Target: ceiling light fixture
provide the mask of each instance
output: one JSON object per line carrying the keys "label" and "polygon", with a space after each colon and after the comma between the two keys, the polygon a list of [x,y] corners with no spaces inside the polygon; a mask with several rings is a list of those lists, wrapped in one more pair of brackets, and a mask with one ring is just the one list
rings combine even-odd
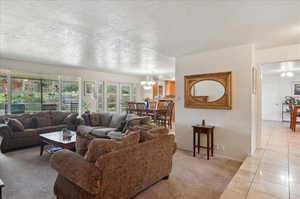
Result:
{"label": "ceiling light fixture", "polygon": [[145,90],[150,90],[153,86],[155,84],[155,80],[154,82],[152,75],[151,77],[149,76],[147,76],[146,79],[146,81],[141,81],[141,84]]}
{"label": "ceiling light fixture", "polygon": [[288,77],[293,77],[294,75],[294,73],[292,72],[287,72],[286,75]]}
{"label": "ceiling light fixture", "polygon": [[292,72],[283,72],[279,75],[282,77],[293,77],[294,75],[294,73]]}

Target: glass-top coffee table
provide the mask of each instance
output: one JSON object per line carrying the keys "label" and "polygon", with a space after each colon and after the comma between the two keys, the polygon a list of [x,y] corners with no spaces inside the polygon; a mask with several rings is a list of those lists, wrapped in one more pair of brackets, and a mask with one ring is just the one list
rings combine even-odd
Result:
{"label": "glass-top coffee table", "polygon": [[43,154],[45,144],[46,145],[52,145],[56,147],[59,147],[71,150],[75,150],[76,136],[76,132],[72,131],[71,132],[72,137],[71,135],[69,138],[65,138],[62,131],[59,131],[55,132],[48,133],[42,134],[40,134],[40,141],[41,139],[40,146],[40,156],[44,155]]}

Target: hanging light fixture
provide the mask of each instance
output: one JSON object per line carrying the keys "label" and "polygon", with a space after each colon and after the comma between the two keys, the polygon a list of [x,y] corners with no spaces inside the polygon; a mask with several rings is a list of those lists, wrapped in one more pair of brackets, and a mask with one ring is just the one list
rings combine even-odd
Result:
{"label": "hanging light fixture", "polygon": [[293,77],[294,75],[294,73],[292,72],[287,72],[286,75],[288,77]]}
{"label": "hanging light fixture", "polygon": [[147,76],[146,79],[146,81],[141,81],[141,84],[145,90],[150,90],[153,86],[155,83],[155,81],[154,81],[152,76]]}
{"label": "hanging light fixture", "polygon": [[294,75],[294,73],[292,72],[283,72],[279,75],[282,77],[293,77]]}

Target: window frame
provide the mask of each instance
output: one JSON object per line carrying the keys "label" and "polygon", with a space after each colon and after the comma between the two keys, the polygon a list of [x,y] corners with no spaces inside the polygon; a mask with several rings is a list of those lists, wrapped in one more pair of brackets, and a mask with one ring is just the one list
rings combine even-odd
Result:
{"label": "window frame", "polygon": [[107,111],[108,105],[108,101],[107,103],[108,98],[108,94],[107,90],[108,86],[112,85],[115,86],[116,86],[116,111],[114,112],[110,112],[113,113],[119,113],[119,83],[113,82],[106,82],[105,85],[105,107],[104,112],[109,112]]}
{"label": "window frame", "polygon": [[[125,87],[129,87],[129,101],[132,101],[133,95],[132,95],[133,93],[132,84],[128,83],[120,83],[119,96],[120,100],[119,101],[119,112],[121,113],[125,113],[123,112],[121,112],[123,107],[122,104],[122,89],[123,85]],[[124,111],[126,112],[128,111]]]}
{"label": "window frame", "polygon": [[[97,83],[97,87],[96,85],[97,91],[97,106],[96,108],[97,112],[104,112],[106,108],[105,105],[105,85],[104,81],[100,81],[98,82]],[[101,98],[102,102],[102,109],[99,108],[99,104],[100,104],[99,102]],[[102,91],[100,95],[99,91],[100,85],[102,87]]]}

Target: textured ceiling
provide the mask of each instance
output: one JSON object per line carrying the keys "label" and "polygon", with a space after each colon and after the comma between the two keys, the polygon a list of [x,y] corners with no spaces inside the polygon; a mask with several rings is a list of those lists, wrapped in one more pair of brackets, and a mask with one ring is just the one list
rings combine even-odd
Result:
{"label": "textured ceiling", "polygon": [[159,1],[151,0],[67,0],[0,0],[0,55],[8,58],[53,64],[86,67],[108,71],[132,74],[159,74],[166,78],[172,78],[174,74],[175,61],[174,57],[198,51],[203,51],[243,44],[254,43],[260,48],[295,43],[300,43],[300,0],[229,0],[225,1],[209,0],[163,0]]}

